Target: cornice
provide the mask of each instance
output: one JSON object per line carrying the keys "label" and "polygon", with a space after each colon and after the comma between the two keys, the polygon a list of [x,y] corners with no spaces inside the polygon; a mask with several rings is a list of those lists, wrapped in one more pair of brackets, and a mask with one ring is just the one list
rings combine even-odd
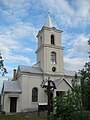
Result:
{"label": "cornice", "polygon": [[43,26],[41,29],[41,31],[40,29],[36,37],[38,37],[40,33],[44,31],[45,30],[52,31],[52,30],[59,33],[62,33],[64,31],[54,28],[56,27],[49,27]]}
{"label": "cornice", "polygon": [[63,51],[64,47],[60,46],[53,45],[47,44],[42,44],[36,51],[35,53],[38,53],[42,48],[46,47],[58,49],[62,49]]}
{"label": "cornice", "polygon": [[39,76],[44,74],[42,73],[36,73],[24,72],[20,72],[17,76],[17,80],[20,76],[25,75],[31,76],[32,73],[32,76],[38,75]]}

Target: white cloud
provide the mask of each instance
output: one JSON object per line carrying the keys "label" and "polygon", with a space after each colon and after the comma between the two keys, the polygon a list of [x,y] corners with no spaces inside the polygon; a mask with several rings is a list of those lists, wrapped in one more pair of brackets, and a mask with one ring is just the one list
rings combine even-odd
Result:
{"label": "white cloud", "polygon": [[76,10],[78,14],[78,16],[88,18],[86,17],[90,17],[89,15],[90,13],[90,0],[76,0],[75,3],[77,9]]}
{"label": "white cloud", "polygon": [[73,69],[78,70],[82,68],[83,68],[83,67],[86,61],[87,62],[89,60],[88,57],[89,46],[88,45],[88,41],[90,34],[86,35],[87,34],[78,34],[78,35],[74,33],[75,34],[65,33],[63,37],[63,41],[64,39],[63,43],[65,48],[64,51],[64,53],[65,57],[64,55],[65,68],[68,69]]}
{"label": "white cloud", "polygon": [[13,62],[18,62],[16,61],[21,62],[22,62],[30,64],[30,59],[27,57],[25,57],[21,55],[17,55],[16,56],[15,51],[17,52],[17,50],[19,54],[21,51],[24,51],[25,53],[30,52],[32,52],[32,49],[30,48],[24,48],[23,44],[21,44],[21,43],[12,37],[15,35],[11,35],[11,32],[10,31],[6,31],[8,32],[4,33],[4,35],[0,35],[0,49],[3,57],[6,61]]}
{"label": "white cloud", "polygon": [[26,53],[34,52],[33,49],[29,48],[24,48],[23,52],[28,52]]}
{"label": "white cloud", "polygon": [[[90,12],[90,0],[75,0],[71,1],[67,0],[47,0],[49,1],[45,0],[40,0],[38,3],[36,0],[30,1],[32,0],[3,0],[1,1],[0,1],[3,5],[4,7],[3,11],[2,9],[0,9],[1,11],[1,15],[5,20],[6,21],[10,23],[17,23],[18,21],[21,22],[25,19],[26,19],[32,15],[32,11],[35,10],[39,10],[42,8],[43,8],[42,10],[47,11],[48,13],[48,9],[53,15],[53,13],[57,13],[53,16],[55,16],[58,22],[60,22],[60,24],[67,26],[72,27],[80,25],[83,27],[83,26],[88,25],[90,24],[90,14],[89,16]],[[36,15],[34,16],[41,15],[37,13],[38,14],[34,14]],[[38,23],[40,22],[38,21],[37,21]]]}
{"label": "white cloud", "polygon": [[81,55],[84,55],[88,53],[88,42],[87,42],[89,38],[87,38],[89,37],[83,34],[81,35],[80,35],[77,37],[75,42],[74,43],[74,47],[76,47],[76,50],[80,53],[84,53]]}
{"label": "white cloud", "polygon": [[11,55],[13,56],[8,56],[8,61],[13,62],[21,62],[25,63],[30,64],[30,59],[26,57],[19,55],[13,55],[15,56]]}
{"label": "white cloud", "polygon": [[84,66],[86,60],[87,63],[87,59],[81,58],[75,57],[77,58],[72,58],[64,57],[64,61],[65,69],[76,70],[76,71],[81,70]]}
{"label": "white cloud", "polygon": [[[69,48],[73,49],[71,48],[75,49],[83,51],[81,52],[85,51],[86,52],[88,48],[88,40],[90,36],[90,34],[84,34],[80,33],[82,34],[70,33],[64,33],[62,37],[62,39],[64,47]],[[83,50],[83,48],[84,48],[84,49]]]}
{"label": "white cloud", "polygon": [[16,22],[22,18],[23,17],[27,17],[28,15],[28,9],[29,9],[31,5],[31,1],[29,0],[18,0],[20,1],[16,0],[2,0],[0,1],[2,5],[3,3],[4,9],[2,11],[2,15],[6,20],[7,21],[13,23],[11,22]]}
{"label": "white cloud", "polygon": [[[89,25],[90,24],[89,20],[90,22],[90,0],[75,0],[71,1],[67,0],[47,0],[49,1],[45,0],[44,1],[42,0],[41,0],[44,7],[45,6],[52,14],[55,13],[56,13],[55,16],[58,22],[61,22],[59,23],[65,26],[74,27],[78,26],[78,25],[83,27],[84,26],[85,28],[85,25]],[[72,4],[72,5],[70,4],[71,2]]]}
{"label": "white cloud", "polygon": [[19,22],[14,26],[13,31],[13,35],[15,38],[19,37],[17,38],[28,37],[32,37],[34,41],[35,39],[36,41],[36,34],[38,31],[38,29],[34,27],[29,23],[27,22],[28,23]]}

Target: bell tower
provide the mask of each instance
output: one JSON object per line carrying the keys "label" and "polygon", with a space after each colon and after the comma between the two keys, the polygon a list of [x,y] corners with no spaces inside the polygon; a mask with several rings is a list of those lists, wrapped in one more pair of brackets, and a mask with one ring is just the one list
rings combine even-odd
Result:
{"label": "bell tower", "polygon": [[54,74],[63,75],[64,73],[63,57],[63,48],[61,44],[61,37],[62,31],[55,28],[52,23],[51,18],[49,13],[48,16],[43,27],[42,28],[38,33],[37,37],[38,39],[38,49],[36,50],[37,58],[37,62],[40,62],[40,68],[42,69],[43,73],[53,74],[56,75]]}

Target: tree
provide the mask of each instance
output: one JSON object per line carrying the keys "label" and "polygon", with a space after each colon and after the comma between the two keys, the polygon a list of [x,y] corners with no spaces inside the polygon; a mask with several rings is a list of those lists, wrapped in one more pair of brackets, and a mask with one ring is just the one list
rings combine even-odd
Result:
{"label": "tree", "polygon": [[6,73],[7,75],[7,71],[5,67],[4,66],[4,59],[3,61],[2,57],[0,52],[0,74],[4,76]]}
{"label": "tree", "polygon": [[80,85],[77,84],[77,75],[75,75],[75,78],[72,82],[72,87],[73,87],[71,91],[66,92],[61,96],[54,98],[54,103],[55,113],[52,117],[51,115],[51,120],[88,120],[88,116],[83,112],[82,99],[81,93],[81,89]]}
{"label": "tree", "polygon": [[83,69],[78,72],[81,74],[81,83],[82,97],[82,103],[85,110],[89,110],[90,112],[90,62],[86,63],[85,64],[85,65]]}

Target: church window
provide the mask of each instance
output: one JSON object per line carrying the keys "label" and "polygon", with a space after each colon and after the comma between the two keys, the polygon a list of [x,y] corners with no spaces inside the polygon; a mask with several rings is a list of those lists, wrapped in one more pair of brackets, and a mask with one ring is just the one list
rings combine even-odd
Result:
{"label": "church window", "polygon": [[33,88],[32,91],[32,102],[38,102],[38,89],[37,88]]}
{"label": "church window", "polygon": [[55,52],[51,52],[51,63],[56,64],[56,53]]}
{"label": "church window", "polygon": [[54,45],[55,44],[54,35],[51,35],[51,44]]}
{"label": "church window", "polygon": [[42,35],[40,38],[40,45],[42,45]]}

